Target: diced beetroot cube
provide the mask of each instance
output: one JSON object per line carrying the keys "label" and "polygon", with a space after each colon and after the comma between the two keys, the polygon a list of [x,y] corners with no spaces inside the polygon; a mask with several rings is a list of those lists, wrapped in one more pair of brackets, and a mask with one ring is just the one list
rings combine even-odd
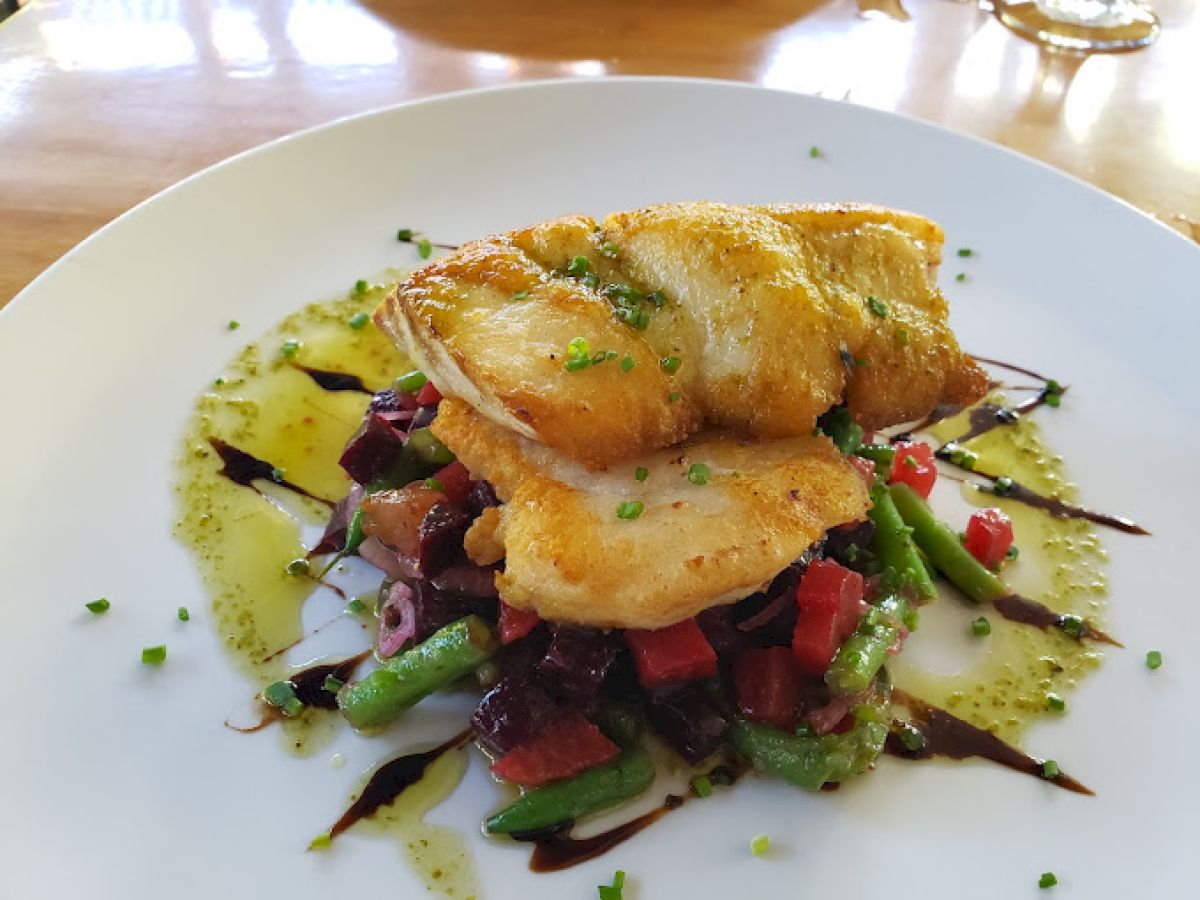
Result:
{"label": "diced beetroot cube", "polygon": [[839,645],[855,628],[860,617],[865,588],[863,576],[830,560],[816,560],[809,565],[797,588],[796,596],[798,615],[792,643],[793,655],[801,671],[810,675],[822,675],[827,669]]}
{"label": "diced beetroot cube", "polygon": [[499,631],[501,644],[509,644],[525,636],[538,626],[541,621],[540,617],[535,611],[519,609],[500,601],[499,606]]}
{"label": "diced beetroot cube", "polygon": [[738,707],[745,717],[767,723],[781,730],[790,731],[798,724],[801,713],[800,675],[790,647],[777,646],[772,648],[751,650],[738,655],[731,669]]}
{"label": "diced beetroot cube", "polygon": [[407,437],[395,429],[385,413],[368,412],[357,432],[349,440],[339,460],[341,466],[357,483],[366,484],[374,480],[394,462]]}
{"label": "diced beetroot cube", "polygon": [[654,630],[625,630],[624,635],[631,648],[641,684],[647,688],[661,687],[715,674],[717,669],[717,656],[695,619],[688,619],[666,628]]}
{"label": "diced beetroot cube", "polygon": [[902,441],[894,444],[895,454],[891,471],[887,479],[889,483],[900,483],[907,484],[924,499],[928,499],[937,477],[937,471],[934,452],[928,443]]}
{"label": "diced beetroot cube", "polygon": [[505,779],[524,786],[533,787],[572,776],[609,760],[619,754],[619,748],[594,725],[580,714],[574,713],[548,725],[533,739],[515,748],[492,766],[492,772]]}
{"label": "diced beetroot cube", "polygon": [[1007,515],[997,508],[987,508],[973,512],[967,524],[965,546],[968,551],[983,565],[993,568],[999,565],[1004,559],[1013,542],[1013,530],[1011,521]]}
{"label": "diced beetroot cube", "polygon": [[433,478],[442,485],[442,491],[447,497],[451,503],[461,507],[465,505],[474,484],[466,467],[460,461],[455,461],[434,473]]}
{"label": "diced beetroot cube", "polygon": [[420,573],[431,578],[443,572],[463,555],[463,538],[470,524],[469,518],[463,510],[449,503],[439,502],[429,508],[421,520],[418,528],[419,544],[418,558]]}
{"label": "diced beetroot cube", "polygon": [[442,396],[432,382],[427,382],[417,393],[416,399],[419,406],[434,405],[440,402]]}

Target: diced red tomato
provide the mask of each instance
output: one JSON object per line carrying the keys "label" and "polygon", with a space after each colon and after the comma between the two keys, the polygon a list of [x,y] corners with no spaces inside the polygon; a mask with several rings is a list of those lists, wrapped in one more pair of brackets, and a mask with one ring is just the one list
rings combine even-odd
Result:
{"label": "diced red tomato", "polygon": [[888,483],[903,483],[908,485],[924,499],[928,498],[937,477],[934,451],[927,442],[905,442],[894,443],[895,455],[891,472],[888,478]]}
{"label": "diced red tomato", "polygon": [[624,635],[631,648],[641,684],[648,688],[665,686],[715,674],[717,670],[717,655],[694,619],[688,619],[666,628],[654,630],[625,630]]}
{"label": "diced red tomato", "polygon": [[498,626],[501,644],[509,644],[529,634],[541,621],[540,617],[535,611],[519,609],[499,601],[499,619]]}
{"label": "diced red tomato", "polygon": [[417,393],[417,403],[422,406],[436,404],[441,401],[442,396],[438,390],[431,381],[427,381]]}
{"label": "diced red tomato", "polygon": [[767,723],[781,730],[790,731],[797,725],[801,712],[800,674],[790,649],[784,645],[747,651],[737,655],[732,668],[732,675],[738,707],[745,717]]}
{"label": "diced red tomato", "polygon": [[442,484],[442,491],[451,503],[460,506],[464,505],[470,493],[472,486],[472,480],[466,467],[460,461],[455,461],[434,473],[433,478]]}
{"label": "diced red tomato", "polygon": [[577,712],[546,726],[537,736],[513,749],[491,767],[493,772],[499,776],[520,785],[534,787],[553,781],[570,777],[609,760],[619,754],[619,748],[592,723]]}
{"label": "diced red tomato", "polygon": [[980,563],[991,568],[998,566],[1004,559],[1013,542],[1013,530],[1011,521],[1007,515],[997,508],[987,508],[973,512],[966,527],[965,547]]}
{"label": "diced red tomato", "polygon": [[869,459],[852,454],[845,458],[858,472],[868,486],[873,485],[875,473],[875,460]]}
{"label": "diced red tomato", "polygon": [[862,575],[829,560],[815,560],[809,566],[797,588],[798,618],[793,636],[792,651],[797,664],[803,673],[816,676],[824,674],[841,642],[855,629],[862,612],[865,587]]}

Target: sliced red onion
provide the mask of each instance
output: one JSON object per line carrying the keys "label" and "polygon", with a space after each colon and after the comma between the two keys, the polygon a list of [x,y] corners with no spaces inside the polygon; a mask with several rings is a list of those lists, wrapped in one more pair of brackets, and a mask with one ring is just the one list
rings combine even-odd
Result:
{"label": "sliced red onion", "polygon": [[416,560],[403,556],[385,545],[373,536],[363,541],[358,550],[359,555],[368,562],[381,570],[389,577],[395,579],[420,577]]}
{"label": "sliced red onion", "polygon": [[416,617],[412,590],[404,581],[396,581],[387,589],[379,616],[380,624],[377,645],[379,655],[385,658],[393,656],[414,636],[416,629]]}
{"label": "sliced red onion", "polygon": [[850,711],[854,707],[864,701],[871,693],[874,688],[870,688],[859,694],[835,698],[826,705],[810,712],[806,718],[813,731],[819,735],[828,733],[834,730]]}

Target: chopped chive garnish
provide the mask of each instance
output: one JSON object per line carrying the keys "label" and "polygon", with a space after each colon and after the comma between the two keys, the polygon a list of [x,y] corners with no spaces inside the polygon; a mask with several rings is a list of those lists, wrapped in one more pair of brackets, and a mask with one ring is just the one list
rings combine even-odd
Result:
{"label": "chopped chive garnish", "polygon": [[322,689],[327,692],[336,694],[344,684],[344,682],[333,675],[327,675],[322,684]]}
{"label": "chopped chive garnish", "polygon": [[1053,408],[1058,408],[1061,406],[1062,394],[1047,394],[1045,397],[1045,401],[1047,405]]}
{"label": "chopped chive garnish", "polygon": [[1057,625],[1067,634],[1073,637],[1078,638],[1082,636],[1084,629],[1084,621],[1082,617],[1070,614],[1061,615]]}
{"label": "chopped chive garnish", "polygon": [[1045,393],[1050,394],[1060,394],[1064,393],[1065,389],[1061,384],[1054,379],[1048,379],[1045,384],[1044,389]]}
{"label": "chopped chive garnish", "polygon": [[673,374],[678,371],[681,363],[680,358],[673,356],[670,356],[660,359],[660,367],[669,374]]}
{"label": "chopped chive garnish", "polygon": [[914,469],[918,468],[919,464],[914,456],[910,455],[906,455],[903,460],[903,464],[908,467]]}
{"label": "chopped chive garnish", "polygon": [[423,481],[424,487],[430,490],[440,492],[444,492],[445,489],[443,483],[439,480],[430,476]]}
{"label": "chopped chive garnish", "polygon": [[1046,698],[1047,708],[1053,711],[1062,712],[1066,710],[1066,699],[1055,693],[1047,693]]}
{"label": "chopped chive garnish", "polygon": [[989,635],[992,629],[989,620],[985,617],[981,616],[972,621],[971,628],[973,634],[980,637]]}
{"label": "chopped chive garnish", "polygon": [[579,371],[588,367],[593,363],[589,357],[575,357],[564,363],[564,370],[572,372]]}
{"label": "chopped chive garnish", "polygon": [[346,611],[353,615],[360,615],[366,611],[367,607],[359,598],[355,597],[350,599],[346,607]]}
{"label": "chopped chive garnish", "polygon": [[999,496],[1004,496],[1009,494],[1013,490],[1014,482],[1009,476],[1002,476],[995,479],[991,489],[993,493]]}
{"label": "chopped chive garnish", "polygon": [[693,463],[689,468],[687,475],[688,481],[695,485],[702,486],[707,484],[711,476],[711,470],[705,463]]}
{"label": "chopped chive garnish", "polygon": [[355,282],[354,289],[355,294],[359,294],[360,295],[366,293],[369,288],[369,284],[366,280],[360,279]]}
{"label": "chopped chive garnish", "polygon": [[751,853],[755,856],[760,856],[768,850],[769,846],[769,837],[765,834],[761,834],[753,837],[750,842],[750,847]]}
{"label": "chopped chive garnish", "polygon": [[332,837],[329,832],[324,832],[314,837],[310,842],[308,849],[315,851],[328,849],[331,845]]}
{"label": "chopped chive garnish", "polygon": [[959,272],[961,273],[956,274],[955,278],[956,282],[964,282],[968,279],[966,273]]}
{"label": "chopped chive garnish", "polygon": [[1050,759],[1043,762],[1041,768],[1042,777],[1052,780],[1058,777],[1061,773],[1060,768],[1055,760]]}
{"label": "chopped chive garnish", "polygon": [[616,513],[618,518],[624,520],[633,520],[638,518],[644,510],[644,505],[642,501],[623,501],[618,505]]}
{"label": "chopped chive garnish", "polygon": [[419,370],[413,370],[395,379],[393,385],[396,390],[405,393],[414,393],[420,390],[427,382],[426,376]]}
{"label": "chopped chive garnish", "polygon": [[673,403],[677,402],[680,398],[680,392],[676,391],[673,391],[668,394],[668,402]]}
{"label": "chopped chive garnish", "polygon": [[432,256],[433,247],[432,243],[429,239],[423,238],[418,241],[418,254],[421,259],[428,259]]}
{"label": "chopped chive garnish", "polygon": [[190,611],[185,607],[179,607],[177,610],[177,616],[180,622],[186,622],[190,620]]}
{"label": "chopped chive garnish", "polygon": [[143,664],[152,665],[158,665],[165,661],[167,654],[167,649],[165,645],[154,646],[143,648],[141,655],[141,660]]}
{"label": "chopped chive garnish", "polygon": [[300,714],[304,708],[304,703],[297,697],[294,685],[288,681],[277,681],[270,684],[263,690],[261,695],[264,702],[282,710],[286,716],[292,717]]}
{"label": "chopped chive garnish", "polygon": [[414,233],[412,229],[406,228],[398,229],[397,236],[398,241],[405,242],[411,242]]}
{"label": "chopped chive garnish", "polygon": [[647,478],[649,474],[648,470],[644,467],[637,467],[634,474],[635,479],[639,482],[644,482]]}
{"label": "chopped chive garnish", "polygon": [[217,377],[213,383],[215,387],[221,387],[226,383],[226,379],[222,377]]}
{"label": "chopped chive garnish", "polygon": [[590,262],[585,256],[576,255],[567,266],[566,271],[568,275],[578,277],[587,274],[590,270]]}
{"label": "chopped chive garnish", "polygon": [[713,792],[712,784],[708,777],[704,776],[699,776],[692,781],[691,786],[698,797],[703,798],[708,797]]}
{"label": "chopped chive garnish", "polygon": [[973,254],[973,250],[969,248],[964,247],[957,250],[957,255],[962,258],[971,257]]}
{"label": "chopped chive garnish", "polygon": [[604,256],[608,258],[617,258],[620,254],[620,249],[616,244],[610,241],[606,241],[600,245],[599,251]]}
{"label": "chopped chive garnish", "polygon": [[886,304],[878,298],[870,295],[867,300],[868,309],[875,315],[879,317],[884,318],[888,316],[888,308]]}
{"label": "chopped chive garnish", "polygon": [[237,320],[230,320],[228,323],[228,330],[232,331],[240,328],[240,322]]}
{"label": "chopped chive garnish", "polygon": [[271,479],[277,483],[282,483],[285,479],[285,469],[281,467],[274,467],[271,471]]}
{"label": "chopped chive garnish", "polygon": [[649,293],[646,299],[654,305],[656,309],[661,309],[666,303],[666,298],[660,289]]}
{"label": "chopped chive garnish", "polygon": [[901,328],[896,330],[895,335],[895,340],[902,346],[907,346],[909,342],[909,333],[907,329]]}
{"label": "chopped chive garnish", "polygon": [[821,152],[819,148],[815,145],[810,147],[809,154],[810,158],[815,159],[821,157]]}
{"label": "chopped chive garnish", "polygon": [[615,889],[622,890],[625,884],[626,874],[623,870],[615,870],[613,880],[611,886]]}
{"label": "chopped chive garnish", "polygon": [[896,722],[894,726],[894,732],[902,745],[911,753],[920,753],[925,749],[927,742],[925,735],[920,729],[908,722]]}
{"label": "chopped chive garnish", "polygon": [[518,302],[526,300],[530,294],[527,290],[521,290],[516,292],[512,296],[511,300]]}
{"label": "chopped chive garnish", "polygon": [[311,566],[309,560],[305,558],[297,558],[290,561],[287,565],[285,570],[289,576],[301,576],[309,574]]}
{"label": "chopped chive garnish", "polygon": [[1058,880],[1054,873],[1050,872],[1046,872],[1041,875],[1038,882],[1039,889],[1046,889],[1054,886],[1058,884]]}
{"label": "chopped chive garnish", "polygon": [[1020,553],[1019,548],[1015,545],[1010,545],[1005,554],[1005,559],[1010,561],[1018,558]]}
{"label": "chopped chive garnish", "polygon": [[635,361],[631,354],[626,353],[624,357],[621,359],[620,366],[621,371],[627,373],[633,369],[635,365]]}
{"label": "chopped chive garnish", "polygon": [[855,357],[854,360],[854,365],[859,368],[864,368],[868,367],[870,363],[868,359],[864,357]]}
{"label": "chopped chive garnish", "polygon": [[370,320],[370,316],[365,312],[360,312],[350,317],[347,321],[347,325],[354,330],[361,330],[367,325]]}
{"label": "chopped chive garnish", "polygon": [[109,610],[111,605],[109,600],[103,597],[96,600],[86,603],[85,606],[93,615],[100,615],[105,613]]}
{"label": "chopped chive garnish", "polygon": [[1146,653],[1146,665],[1150,670],[1155,670],[1161,667],[1163,661],[1163,657],[1161,651],[1153,650]]}
{"label": "chopped chive garnish", "polygon": [[295,339],[288,339],[283,342],[280,349],[282,356],[286,358],[292,358],[298,353],[302,345],[300,341]]}

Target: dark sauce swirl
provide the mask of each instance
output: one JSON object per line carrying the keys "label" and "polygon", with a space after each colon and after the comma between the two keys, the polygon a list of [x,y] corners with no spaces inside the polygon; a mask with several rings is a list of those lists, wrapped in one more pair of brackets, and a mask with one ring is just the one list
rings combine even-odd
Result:
{"label": "dark sauce swirl", "polygon": [[278,468],[267,461],[258,458],[238,448],[219,438],[209,436],[208,441],[221,459],[223,464],[218,474],[242,486],[250,488],[261,494],[261,490],[254,483],[257,479],[273,482],[290,491],[332,508],[335,504],[328,499],[318,496],[282,477],[276,477],[279,473]]}

